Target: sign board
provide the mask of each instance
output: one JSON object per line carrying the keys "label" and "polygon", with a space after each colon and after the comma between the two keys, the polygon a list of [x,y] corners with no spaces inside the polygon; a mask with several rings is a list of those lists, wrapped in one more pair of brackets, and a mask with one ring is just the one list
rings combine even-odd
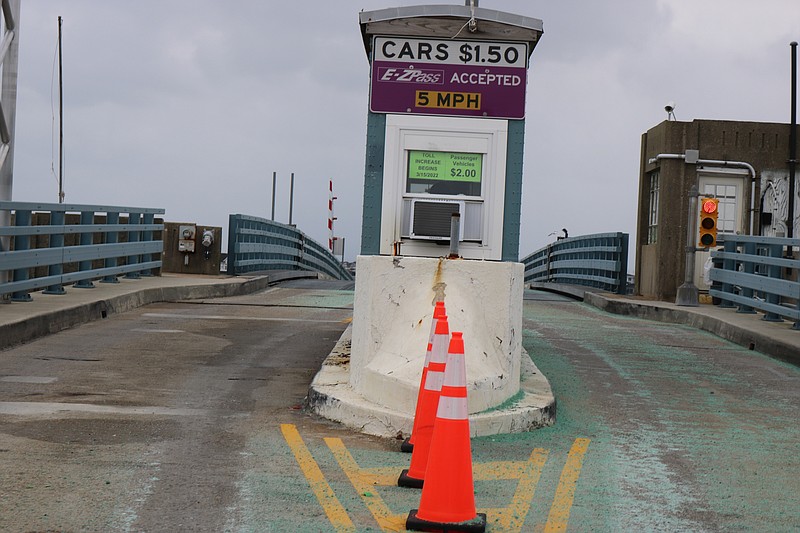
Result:
{"label": "sign board", "polygon": [[454,40],[418,39],[398,37],[374,37],[370,98],[370,111],[377,113],[408,113],[520,119],[524,118],[527,75],[527,44],[515,42],[462,41]]}
{"label": "sign board", "polygon": [[408,178],[435,181],[449,181],[480,182],[482,174],[482,154],[466,153],[421,151],[409,150]]}

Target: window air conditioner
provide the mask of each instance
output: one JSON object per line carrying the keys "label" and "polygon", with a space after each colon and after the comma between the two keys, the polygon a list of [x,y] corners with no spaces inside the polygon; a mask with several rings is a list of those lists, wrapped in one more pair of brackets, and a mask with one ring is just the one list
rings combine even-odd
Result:
{"label": "window air conditioner", "polygon": [[464,201],[427,199],[413,199],[411,203],[410,222],[410,238],[415,239],[437,240],[450,241],[451,217],[453,213],[460,213],[459,233],[460,241],[464,239],[463,225],[464,221]]}

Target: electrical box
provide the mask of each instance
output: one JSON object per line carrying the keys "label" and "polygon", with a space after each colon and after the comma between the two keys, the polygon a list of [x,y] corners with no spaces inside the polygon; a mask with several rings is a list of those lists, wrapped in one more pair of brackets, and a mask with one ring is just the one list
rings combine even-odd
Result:
{"label": "electrical box", "polygon": [[183,222],[164,222],[165,227],[163,235],[164,249],[162,256],[162,272],[213,275],[220,275],[222,228]]}
{"label": "electrical box", "polygon": [[178,232],[179,236],[178,247],[178,252],[190,253],[195,253],[196,226],[192,225],[181,225]]}

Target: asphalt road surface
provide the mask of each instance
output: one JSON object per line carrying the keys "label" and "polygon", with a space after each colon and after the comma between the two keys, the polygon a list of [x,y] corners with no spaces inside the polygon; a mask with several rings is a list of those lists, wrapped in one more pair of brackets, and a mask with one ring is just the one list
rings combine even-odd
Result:
{"label": "asphalt road surface", "polygon": [[[393,480],[410,459],[394,440],[365,437],[307,413],[301,408],[308,384],[352,316],[352,284],[303,281],[284,284],[252,296],[200,302],[181,302],[152,305],[0,352],[0,531],[183,531],[280,532],[401,531],[404,515],[419,503],[419,492],[394,486]],[[553,387],[558,403],[557,425],[524,434],[472,439],[476,503],[488,516],[488,531],[710,531],[800,531],[800,417],[800,370],[691,328],[610,315],[568,299],[527,291],[524,309],[524,346]]]}

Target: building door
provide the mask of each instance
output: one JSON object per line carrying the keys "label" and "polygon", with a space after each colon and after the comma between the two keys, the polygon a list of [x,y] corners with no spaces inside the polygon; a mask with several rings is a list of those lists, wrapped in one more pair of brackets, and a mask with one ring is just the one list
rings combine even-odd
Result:
{"label": "building door", "polygon": [[[719,200],[718,235],[731,234],[746,234],[745,222],[747,218],[747,204],[745,195],[747,179],[750,173],[746,169],[714,168],[703,167],[698,169],[699,190],[701,195],[707,195],[715,197]],[[695,284],[701,290],[708,290],[708,285],[704,277],[706,263],[710,256],[710,252],[701,251],[696,254],[695,265]],[[699,217],[694,235],[699,236]]]}

